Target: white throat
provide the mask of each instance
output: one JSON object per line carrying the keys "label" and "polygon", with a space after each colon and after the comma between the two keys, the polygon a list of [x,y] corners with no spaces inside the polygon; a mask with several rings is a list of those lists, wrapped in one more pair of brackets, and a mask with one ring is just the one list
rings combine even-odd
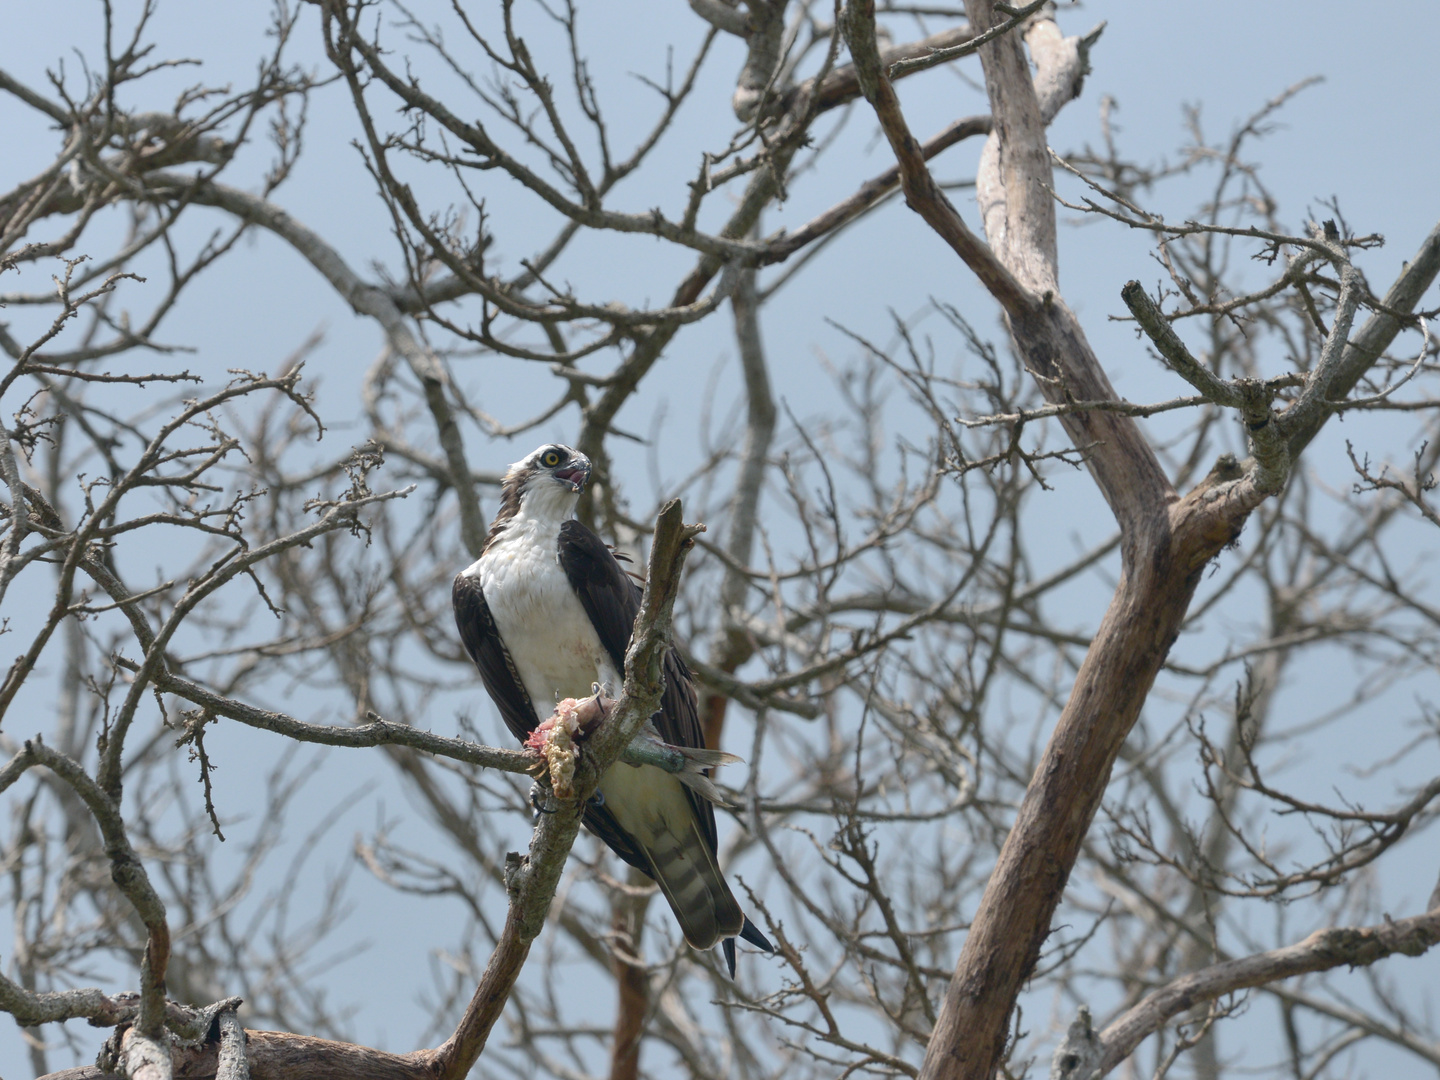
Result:
{"label": "white throat", "polygon": [[523,492],[518,513],[511,521],[515,522],[522,518],[531,520],[535,525],[548,525],[557,531],[561,524],[573,517],[578,501],[578,493],[572,490],[569,485],[548,476],[540,476],[533,479]]}
{"label": "white throat", "polygon": [[500,534],[488,542],[482,557],[464,571],[467,576],[480,576],[487,555],[502,548],[509,548],[507,560],[512,559],[519,548],[543,550],[555,557],[560,527],[573,517],[579,495],[566,485],[548,477],[538,477],[523,491],[517,512],[503,523]]}

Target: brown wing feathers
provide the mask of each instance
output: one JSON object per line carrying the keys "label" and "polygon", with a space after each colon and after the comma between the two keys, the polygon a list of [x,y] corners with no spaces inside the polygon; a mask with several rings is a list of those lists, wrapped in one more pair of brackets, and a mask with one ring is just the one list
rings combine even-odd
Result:
{"label": "brown wing feathers", "polygon": [[[559,560],[618,672],[624,670],[624,659],[641,601],[641,589],[599,537],[578,521],[568,521],[561,526],[559,540]],[[705,744],[692,677],[678,651],[672,647],[665,660],[665,682],[660,711],[653,719],[661,738],[674,745],[703,748]],[[703,832],[713,852],[719,841],[712,804],[686,789],[686,793],[695,810]]]}

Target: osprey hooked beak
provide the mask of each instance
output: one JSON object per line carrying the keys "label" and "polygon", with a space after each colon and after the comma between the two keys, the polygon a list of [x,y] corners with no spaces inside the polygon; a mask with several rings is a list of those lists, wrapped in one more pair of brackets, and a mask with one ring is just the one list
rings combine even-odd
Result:
{"label": "osprey hooked beak", "polygon": [[537,463],[540,467],[549,471],[556,480],[567,485],[572,493],[578,494],[582,491],[590,476],[592,469],[590,461],[584,454],[559,445],[553,445],[543,449],[538,456]]}
{"label": "osprey hooked beak", "polygon": [[558,479],[569,484],[573,492],[580,493],[588,480],[591,472],[591,466],[587,463],[574,463],[554,471],[553,475]]}

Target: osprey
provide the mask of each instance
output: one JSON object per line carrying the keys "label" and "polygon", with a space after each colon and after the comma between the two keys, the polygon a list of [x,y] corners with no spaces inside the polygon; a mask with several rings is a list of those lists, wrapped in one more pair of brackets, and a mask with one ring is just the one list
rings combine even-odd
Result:
{"label": "osprey", "polygon": [[[592,469],[588,457],[562,444],[544,445],[508,469],[503,481],[501,502],[478,560],[456,577],[451,597],[462,642],[509,729],[522,741],[551,713],[558,699],[588,697],[594,685],[621,687],[626,653],[642,592],[601,539],[571,515]],[[654,766],[617,763],[607,771],[584,811],[584,824],[621,858],[658,882],[690,946],[705,951],[721,940],[732,978],[735,965],[734,937],[738,935],[769,953],[774,948],[743,914],[716,863],[717,834],[713,806],[672,775]],[[704,748],[692,676],[674,647],[665,658],[662,709],[651,719],[663,741],[682,747]]]}

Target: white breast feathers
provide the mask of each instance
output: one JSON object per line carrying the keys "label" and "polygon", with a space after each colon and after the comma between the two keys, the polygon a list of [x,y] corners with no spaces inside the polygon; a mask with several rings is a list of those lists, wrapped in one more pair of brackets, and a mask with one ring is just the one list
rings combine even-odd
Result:
{"label": "white breast feathers", "polygon": [[599,682],[617,693],[622,683],[558,560],[558,528],[552,522],[537,522],[522,513],[514,518],[465,574],[478,578],[494,622],[540,719],[549,717],[558,698],[589,696],[592,683]]}

